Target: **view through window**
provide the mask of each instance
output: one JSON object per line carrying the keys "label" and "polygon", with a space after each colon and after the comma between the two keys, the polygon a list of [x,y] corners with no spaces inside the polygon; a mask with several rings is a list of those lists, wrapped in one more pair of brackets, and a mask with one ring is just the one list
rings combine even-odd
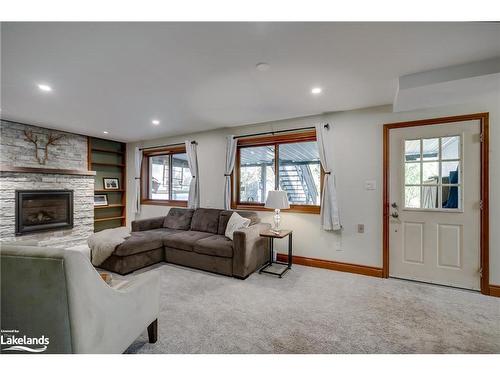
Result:
{"label": "view through window", "polygon": [[147,177],[149,189],[148,194],[148,199],[152,200],[167,201],[188,201],[189,186],[192,178],[188,165],[187,158],[187,154],[185,153],[172,153],[161,155],[154,155],[147,157],[148,161],[148,170],[149,172]]}
{"label": "view through window", "polygon": [[404,172],[404,196],[405,208],[416,209],[461,209],[461,203],[461,135],[423,139],[405,140],[404,145],[405,149]]}
{"label": "view through window", "polygon": [[277,141],[270,144],[260,145],[245,144],[239,147],[239,165],[237,165],[239,179],[237,183],[239,203],[253,205],[264,205],[269,190],[281,190],[286,191],[291,205],[298,206],[319,206],[320,202],[321,178],[321,167],[315,135],[313,140],[290,141],[285,138],[277,137]]}

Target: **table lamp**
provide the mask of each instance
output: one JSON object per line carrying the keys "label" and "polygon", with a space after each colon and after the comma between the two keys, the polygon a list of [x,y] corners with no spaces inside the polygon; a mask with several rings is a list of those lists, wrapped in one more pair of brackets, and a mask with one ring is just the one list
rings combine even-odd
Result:
{"label": "table lamp", "polygon": [[275,210],[274,221],[274,228],[272,228],[272,232],[279,232],[280,222],[280,209],[288,209],[290,208],[288,199],[287,192],[279,190],[275,190],[273,191],[269,191],[266,201],[265,206],[267,208],[271,208]]}

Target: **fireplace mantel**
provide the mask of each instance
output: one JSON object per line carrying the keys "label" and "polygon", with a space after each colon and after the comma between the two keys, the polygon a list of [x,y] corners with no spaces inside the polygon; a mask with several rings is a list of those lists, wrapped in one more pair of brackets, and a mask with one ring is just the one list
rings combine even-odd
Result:
{"label": "fireplace mantel", "polygon": [[96,176],[96,171],[83,170],[63,169],[47,168],[25,167],[14,167],[10,166],[0,165],[0,172],[5,172],[28,173],[53,174],[75,175],[90,176]]}

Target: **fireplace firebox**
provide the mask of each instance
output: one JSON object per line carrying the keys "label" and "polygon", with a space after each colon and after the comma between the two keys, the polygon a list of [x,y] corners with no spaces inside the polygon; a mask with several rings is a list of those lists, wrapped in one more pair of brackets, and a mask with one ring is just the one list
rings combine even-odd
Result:
{"label": "fireplace firebox", "polygon": [[42,231],[50,231],[71,228],[73,228],[73,190],[16,190],[16,235],[20,235],[29,234]]}

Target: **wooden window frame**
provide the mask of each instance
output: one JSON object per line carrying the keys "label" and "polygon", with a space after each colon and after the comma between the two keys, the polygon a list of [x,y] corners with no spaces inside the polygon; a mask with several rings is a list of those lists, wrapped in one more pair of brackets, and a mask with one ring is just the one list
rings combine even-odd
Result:
{"label": "wooden window frame", "polygon": [[[240,202],[240,153],[242,148],[261,146],[277,146],[281,144],[294,143],[312,141],[317,141],[315,129],[296,133],[292,133],[279,135],[262,136],[249,138],[241,138],[237,140],[237,144],[235,166],[231,178],[231,208],[239,210],[267,211],[272,212],[273,210],[264,207],[264,203],[260,203]],[[289,209],[284,212],[292,212],[314,214],[320,214],[320,205],[297,205],[291,204]],[[275,147],[274,152],[275,171],[279,171],[279,147]],[[324,171],[321,166],[320,185],[320,198],[322,194]],[[278,185],[279,178],[279,174],[275,172],[275,184]]]}
{"label": "wooden window frame", "polygon": [[[151,178],[149,171],[149,158],[153,156],[159,156],[172,155],[186,153],[186,149],[185,146],[177,146],[175,147],[160,148],[146,151],[143,152],[141,171],[141,204],[148,205],[174,206],[177,207],[187,207],[187,201],[181,200],[150,199],[149,197]],[[170,180],[170,187],[171,185],[172,168],[169,168]]]}

